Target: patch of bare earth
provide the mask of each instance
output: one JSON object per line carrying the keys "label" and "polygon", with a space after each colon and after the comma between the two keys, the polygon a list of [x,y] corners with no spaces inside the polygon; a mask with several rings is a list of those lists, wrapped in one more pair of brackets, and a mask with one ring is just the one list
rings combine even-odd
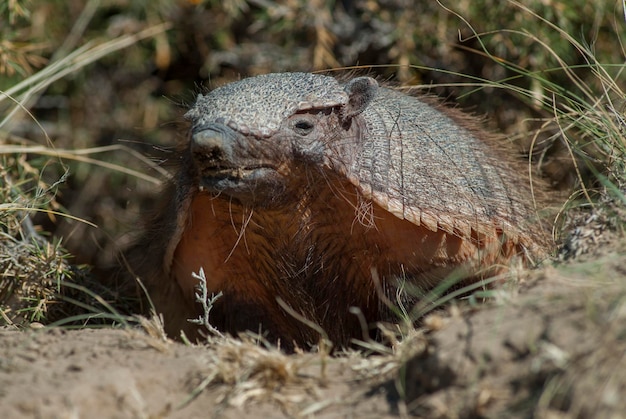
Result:
{"label": "patch of bare earth", "polygon": [[620,418],[626,411],[626,275],[624,251],[615,249],[610,253],[583,261],[543,269],[515,293],[503,292],[497,302],[480,308],[456,310],[436,317],[437,330],[415,335],[397,346],[394,354],[364,356],[360,352],[331,357],[313,353],[286,355],[238,340],[218,340],[207,346],[187,346],[151,336],[140,330],[77,330],[45,329],[20,332],[7,329],[0,331],[0,418],[80,418],[84,417],[115,418],[254,418],[295,417],[370,418],[400,417],[451,418],[498,417],[583,418],[589,417]]}

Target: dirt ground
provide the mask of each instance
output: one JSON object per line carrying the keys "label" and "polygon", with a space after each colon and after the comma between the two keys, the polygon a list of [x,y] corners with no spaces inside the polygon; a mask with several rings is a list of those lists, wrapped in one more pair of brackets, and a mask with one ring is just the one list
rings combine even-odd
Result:
{"label": "dirt ground", "polygon": [[358,418],[419,417],[430,418],[528,417],[550,418],[626,418],[626,275],[624,251],[619,249],[599,257],[540,269],[513,291],[502,291],[493,303],[475,308],[458,306],[428,318],[430,330],[417,332],[386,351],[353,352],[331,357],[317,353],[285,355],[273,349],[265,349],[249,341],[226,339],[198,347],[165,340],[150,323],[136,329],[35,329],[23,332],[6,329],[0,331],[0,416],[4,418],[200,418],[268,418],[297,417]]}

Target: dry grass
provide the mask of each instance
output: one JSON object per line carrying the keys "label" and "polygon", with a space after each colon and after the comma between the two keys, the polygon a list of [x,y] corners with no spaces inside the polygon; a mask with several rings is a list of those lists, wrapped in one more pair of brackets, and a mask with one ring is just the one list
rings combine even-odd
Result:
{"label": "dry grass", "polygon": [[[107,56],[147,38],[152,38],[166,31],[169,24],[159,24],[147,29],[106,41],[90,42],[66,54],[60,48],[52,61],[33,74],[34,67],[43,65],[46,60],[34,58],[22,52],[40,50],[42,45],[34,43],[21,47],[5,43],[0,52],[0,71],[10,76],[19,68],[25,78],[0,93],[0,176],[2,183],[0,190],[0,223],[3,227],[0,237],[1,258],[0,263],[0,308],[3,323],[25,325],[34,322],[49,322],[60,319],[49,316],[50,308],[71,298],[61,289],[65,287],[77,289],[81,285],[70,284],[78,277],[84,280],[87,276],[86,271],[70,266],[67,260],[70,256],[62,247],[59,238],[50,242],[32,222],[33,214],[44,213],[50,219],[61,217],[96,227],[93,223],[64,211],[56,198],[58,189],[67,179],[69,169],[66,162],[72,160],[99,166],[158,184],[160,180],[141,172],[100,159],[89,157],[98,153],[123,151],[144,162],[147,158],[124,146],[112,146],[67,150],[56,148],[44,128],[30,112],[31,107],[44,90],[54,83]],[[37,127],[45,145],[31,145],[29,141],[12,135],[12,129],[25,118],[30,119]],[[28,16],[19,2],[10,2],[8,11],[15,18]],[[63,174],[50,185],[44,173],[56,171]],[[85,14],[77,23],[69,37],[75,37],[84,23]],[[73,44],[74,40],[67,38],[66,45]],[[98,313],[92,313],[90,317],[98,317]],[[91,299],[95,294],[81,299]]]}

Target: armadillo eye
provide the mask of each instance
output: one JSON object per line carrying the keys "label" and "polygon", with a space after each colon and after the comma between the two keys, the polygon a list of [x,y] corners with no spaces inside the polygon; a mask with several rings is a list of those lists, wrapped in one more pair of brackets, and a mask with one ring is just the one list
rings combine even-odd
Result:
{"label": "armadillo eye", "polygon": [[301,135],[306,135],[310,133],[313,129],[314,127],[313,123],[308,120],[304,119],[299,119],[294,122],[293,127],[294,131]]}

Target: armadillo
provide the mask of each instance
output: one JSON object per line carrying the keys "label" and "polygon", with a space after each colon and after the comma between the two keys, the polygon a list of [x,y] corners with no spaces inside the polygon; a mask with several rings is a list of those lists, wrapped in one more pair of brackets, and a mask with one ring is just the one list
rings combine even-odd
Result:
{"label": "armadillo", "polygon": [[188,143],[182,154],[175,180],[162,192],[163,202],[135,250],[136,272],[145,282],[158,312],[164,315],[166,331],[172,335],[198,336],[198,327],[187,320],[199,316],[196,273],[203,269],[209,294],[223,293],[210,311],[210,322],[216,329],[232,334],[250,330],[290,348],[317,344],[321,331],[338,346],[348,344],[352,338],[364,336],[377,321],[393,321],[392,303],[414,304],[441,281],[460,272],[465,283],[495,275],[515,262],[528,263],[546,254],[547,240],[532,203],[527,170],[503,141],[478,129],[474,118],[429,100],[381,85],[372,77],[357,77],[341,81],[328,75],[303,73],[275,73],[244,79],[199,95],[186,117],[191,124]]}

